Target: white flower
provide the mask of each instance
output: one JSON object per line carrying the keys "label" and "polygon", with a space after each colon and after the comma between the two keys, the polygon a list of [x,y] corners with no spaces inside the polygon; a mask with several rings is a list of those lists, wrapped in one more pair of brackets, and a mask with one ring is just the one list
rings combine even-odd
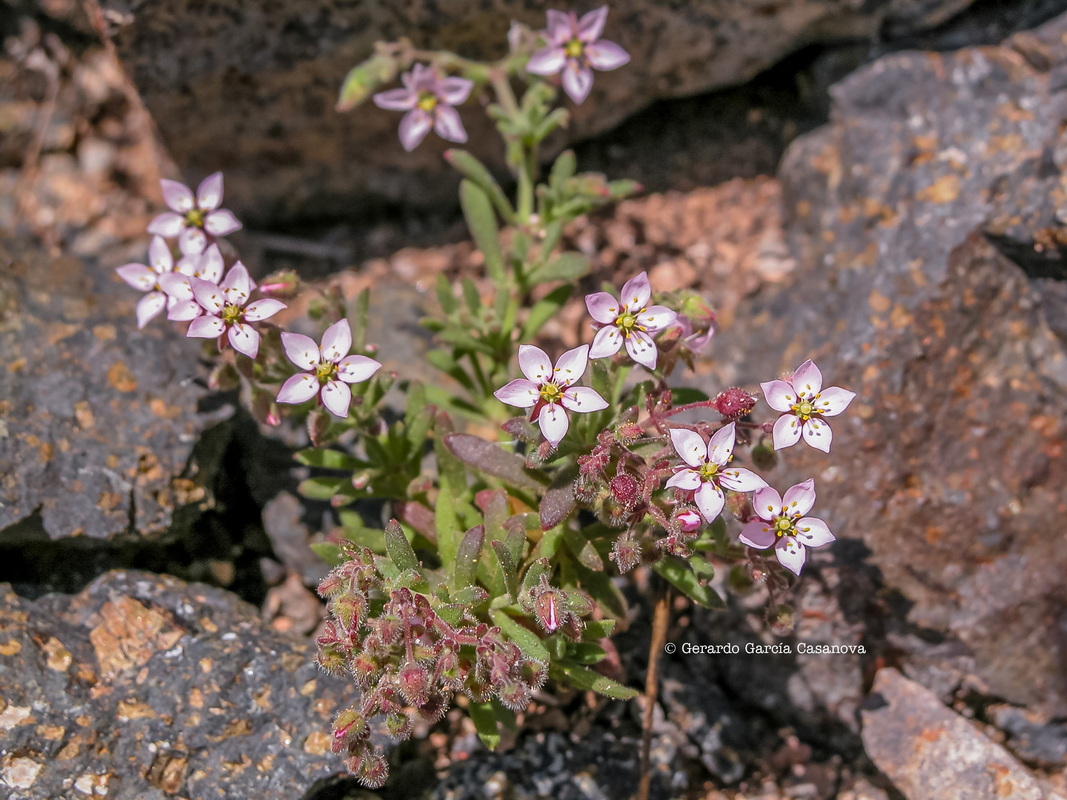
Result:
{"label": "white flower", "polygon": [[806,560],[806,549],[825,545],[835,540],[826,523],[820,519],[805,516],[811,509],[815,500],[814,481],[810,479],[787,490],[784,499],[771,487],[756,490],[752,500],[753,509],[760,519],[749,522],[740,534],[740,540],[745,544],[758,549],[766,549],[774,545],[776,555],[780,563],[798,576]]}
{"label": "white flower", "polygon": [[260,334],[250,323],[267,319],[287,306],[272,297],[248,303],[254,286],[244,265],[237,261],[220,284],[194,277],[189,278],[194,297],[205,313],[191,321],[186,336],[197,338],[213,338],[225,335],[234,349],[254,359],[258,353]]}
{"label": "white flower", "polygon": [[178,182],[165,179],[161,180],[164,199],[171,211],[159,215],[152,220],[147,232],[170,238],[177,237],[183,254],[202,252],[208,244],[208,236],[217,237],[225,236],[240,229],[242,225],[230,211],[220,208],[223,194],[223,178],[221,172],[216,172],[201,181],[195,196],[187,186]]}
{"label": "white flower", "polygon": [[768,404],[776,411],[785,412],[776,422],[773,429],[773,443],[776,450],[795,445],[802,435],[808,445],[829,453],[832,438],[831,428],[822,418],[841,414],[856,395],[839,387],[822,388],[822,376],[820,370],[810,359],[798,368],[789,381],[777,380],[760,384]]}
{"label": "white flower", "polygon": [[735,442],[735,423],[731,422],[716,432],[706,445],[699,434],[685,429],[670,429],[670,436],[675,449],[687,466],[676,468],[676,473],[667,482],[665,486],[694,491],[694,500],[705,522],[709,524],[720,514],[725,504],[723,488],[738,492],[748,492],[768,486],[766,482],[750,470],[742,468],[726,468],[733,457],[732,453]]}
{"label": "white flower", "polygon": [[651,334],[659,331],[675,322],[677,313],[663,306],[647,305],[652,295],[647,273],[643,272],[624,284],[621,293],[621,299],[617,300],[606,292],[597,292],[586,297],[587,309],[595,321],[594,326],[599,328],[589,352],[590,358],[601,358],[615,355],[624,344],[629,355],[636,362],[650,369],[654,369],[657,363],[658,351]]}

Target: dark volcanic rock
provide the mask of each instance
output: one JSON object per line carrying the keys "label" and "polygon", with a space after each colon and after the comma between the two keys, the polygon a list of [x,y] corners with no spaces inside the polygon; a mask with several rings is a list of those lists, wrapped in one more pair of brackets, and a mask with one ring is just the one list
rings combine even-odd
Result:
{"label": "dark volcanic rock", "polygon": [[251,798],[289,800],[303,796],[315,781],[338,772],[341,763],[330,751],[330,723],[340,704],[353,699],[344,682],[325,677],[313,662],[313,649],[304,641],[272,631],[260,622],[256,610],[224,591],[147,573],[112,572],[104,575],[76,596],[51,595],[29,603],[0,586],[0,782],[25,800],[105,795],[116,800],[161,800],[165,798]]}
{"label": "dark volcanic rock", "polygon": [[[193,179],[220,168],[228,172],[227,205],[248,220],[308,218],[342,209],[400,201],[425,209],[453,199],[455,186],[439,156],[444,146],[435,140],[406,155],[395,141],[399,115],[367,106],[347,115],[333,110],[346,70],[371,55],[373,41],[410,37],[417,46],[449,49],[471,58],[501,58],[506,52],[506,33],[513,18],[536,28],[544,26],[544,4],[519,0],[452,0],[431,4],[321,0],[291,4],[247,3],[236,5],[109,0],[104,4],[119,52],[179,166]],[[598,76],[591,99],[577,108],[567,135],[571,142],[608,129],[656,99],[683,96],[744,82],[793,51],[810,44],[850,38],[873,39],[886,27],[900,34],[938,24],[971,4],[971,0],[788,0],[744,4],[728,0],[675,3],[620,0],[612,4],[606,36],[621,43],[634,57],[630,67]],[[472,108],[464,114],[474,151],[500,161],[499,144],[489,146],[489,126],[480,112]]]}
{"label": "dark volcanic rock", "polygon": [[161,321],[138,332],[133,312],[138,293],[123,285],[111,271],[71,256],[51,258],[27,240],[0,241],[0,465],[0,543],[9,544],[46,536],[52,539],[71,537],[109,538],[122,534],[149,536],[167,530],[177,509],[205,498],[189,460],[211,417],[196,410],[206,391],[194,381],[200,376],[196,348]]}
{"label": "dark volcanic rock", "polygon": [[[816,508],[843,541],[814,557],[814,566],[836,557],[847,569],[870,570],[872,601],[886,618],[852,617],[885,626],[883,654],[944,695],[967,679],[972,689],[1055,715],[1067,712],[1067,595],[1062,520],[1067,509],[1067,347],[1054,322],[1063,311],[1059,293],[1047,292],[1062,235],[1055,211],[1064,207],[1062,119],[1067,118],[1067,25],[1067,15],[997,47],[974,48],[951,54],[901,53],[878,61],[835,88],[833,123],[794,144],[782,169],[790,250],[799,263],[786,285],[771,288],[737,314],[733,327],[716,339],[718,358],[729,357],[718,378],[749,386],[815,357],[829,384],[847,386],[860,395],[846,413],[833,421],[834,448],[830,458],[801,445],[787,452],[771,482],[784,488],[802,477],[814,477],[820,497]],[[837,676],[855,683],[856,672]]]}
{"label": "dark volcanic rock", "polygon": [[1004,749],[986,737],[970,722],[942,705],[934,694],[891,668],[878,673],[868,708],[863,713],[863,738],[868,754],[909,800],[942,800],[949,797],[964,800],[1062,800],[1060,795],[1044,787]]}

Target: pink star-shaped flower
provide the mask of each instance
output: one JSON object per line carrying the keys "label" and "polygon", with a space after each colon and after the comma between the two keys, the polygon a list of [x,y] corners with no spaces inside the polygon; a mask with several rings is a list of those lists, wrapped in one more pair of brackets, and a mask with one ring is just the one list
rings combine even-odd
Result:
{"label": "pink star-shaped flower", "polygon": [[619,301],[606,292],[598,292],[587,296],[585,300],[589,313],[595,319],[594,327],[599,329],[590,348],[589,358],[601,358],[615,355],[625,343],[626,351],[634,361],[650,369],[655,369],[659,352],[651,335],[675,322],[677,313],[663,306],[647,305],[652,295],[647,273],[643,272],[624,284]]}
{"label": "pink star-shaped flower", "polygon": [[518,352],[519,366],[526,378],[513,380],[495,392],[494,396],[503,403],[521,408],[532,408],[531,421],[537,421],[546,440],[554,447],[563,439],[569,427],[568,411],[580,413],[596,412],[609,405],[594,389],[572,385],[583,376],[587,366],[589,346],[583,345],[562,354],[554,367],[546,353],[536,346],[520,345]]}
{"label": "pink star-shaped flower", "polygon": [[532,55],[525,68],[532,74],[547,76],[562,73],[562,84],[565,91],[575,103],[582,103],[589,93],[593,82],[592,69],[606,71],[615,69],[629,62],[630,56],[617,44],[600,38],[609,11],[606,5],[579,17],[573,12],[547,11],[546,46]]}
{"label": "pink star-shaped flower", "polygon": [[347,418],[351,400],[351,391],[348,385],[368,380],[382,365],[373,359],[360,355],[348,355],[352,345],[352,336],[348,319],[343,319],[326,328],[319,347],[309,336],[286,332],[280,334],[287,357],[296,365],[307,372],[298,373],[285,381],[277,396],[277,401],[283,403],[302,403],[318,395],[323,405],[337,417]]}
{"label": "pink star-shaped flower", "polygon": [[166,308],[171,310],[179,300],[170,289],[169,279],[173,278],[175,267],[170,247],[161,236],[154,236],[149,247],[149,264],[130,263],[117,268],[116,272],[128,285],[145,293],[136,306],[136,312],[138,327],[142,328]]}
{"label": "pink star-shaped flower", "polygon": [[203,313],[204,309],[195,298],[192,287],[192,279],[197,278],[217,285],[224,275],[224,261],[218,246],[213,244],[200,254],[186,254],[178,263],[174,272],[164,277],[163,287],[176,301],[169,310],[168,319],[174,321],[190,321]]}
{"label": "pink star-shaped flower", "polygon": [[760,384],[767,402],[774,411],[785,412],[776,422],[773,428],[773,443],[776,450],[792,446],[803,436],[806,443],[815,448],[829,453],[833,433],[823,418],[837,415],[845,410],[856,394],[839,387],[822,388],[822,375],[817,366],[809,359],[802,364],[788,381],[776,380]]}
{"label": "pink star-shaped flower", "polygon": [[220,208],[223,194],[223,177],[221,172],[216,172],[203,180],[199,185],[196,195],[184,184],[166,179],[161,180],[164,199],[171,211],[156,216],[148,226],[148,232],[166,237],[178,237],[182,253],[201,252],[207,247],[208,236],[215,237],[225,236],[240,229],[242,225],[230,211]]}
{"label": "pink star-shaped flower", "polygon": [[768,486],[766,482],[750,470],[742,468],[726,468],[733,457],[732,453],[735,442],[735,424],[731,422],[717,431],[706,445],[700,435],[693,431],[675,428],[669,431],[673,446],[686,465],[677,467],[676,472],[665,484],[666,488],[674,487],[694,492],[694,500],[705,522],[709,524],[720,514],[725,504],[723,488],[738,492],[748,492]]}
{"label": "pink star-shaped flower", "polygon": [[467,134],[458,113],[454,107],[465,102],[473,87],[473,81],[453,76],[441,77],[435,67],[416,63],[413,70],[402,75],[403,88],[375,94],[373,100],[380,108],[407,112],[400,122],[399,139],[405,150],[410,152],[422,141],[432,128],[441,137],[447,140],[461,143],[467,141]]}
{"label": "pink star-shaped flower", "polygon": [[819,547],[833,542],[835,538],[823,520],[805,516],[811,510],[816,497],[813,480],[809,479],[788,489],[783,499],[772,487],[757,489],[752,500],[753,509],[760,519],[749,522],[740,535],[740,539],[744,544],[759,549],[766,549],[773,546],[779,562],[788,569],[798,575],[805,563],[807,548]]}
{"label": "pink star-shaped flower", "polygon": [[194,277],[189,278],[194,297],[205,313],[191,321],[186,336],[197,338],[215,338],[225,335],[235,350],[254,359],[258,353],[260,334],[250,323],[265,320],[287,306],[274,298],[267,298],[248,303],[254,286],[244,265],[237,261],[229,271],[221,284]]}

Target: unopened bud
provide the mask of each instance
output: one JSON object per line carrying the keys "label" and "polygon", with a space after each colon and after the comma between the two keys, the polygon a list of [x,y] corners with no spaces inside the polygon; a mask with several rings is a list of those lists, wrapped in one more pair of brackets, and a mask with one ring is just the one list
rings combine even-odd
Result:
{"label": "unopened bud", "polygon": [[713,402],[716,409],[726,420],[737,420],[751,412],[756,403],[756,397],[739,387],[731,387],[719,393]]}
{"label": "unopened bud", "polygon": [[261,295],[285,299],[290,299],[296,296],[300,290],[300,278],[294,270],[282,270],[273,273],[265,278],[263,282],[257,287]]}
{"label": "unopened bud", "polygon": [[684,533],[692,533],[698,530],[702,526],[703,522],[702,518],[698,512],[688,509],[679,513],[676,518],[679,525],[679,529]]}
{"label": "unopened bud", "polygon": [[410,737],[413,731],[414,726],[412,721],[407,714],[401,711],[386,716],[385,721],[385,728],[387,735],[396,740],[402,741]]}
{"label": "unopened bud", "polygon": [[413,662],[408,662],[401,670],[398,677],[399,687],[402,694],[412,705],[422,705],[428,698],[429,676],[425,668]]}
{"label": "unopened bud", "polygon": [[640,489],[639,483],[633,476],[626,473],[619,473],[610,480],[609,487],[613,499],[618,503],[628,509],[632,509],[637,503],[639,499]]}
{"label": "unopened bud", "polygon": [[628,446],[641,437],[643,433],[642,427],[636,423],[631,422],[621,424],[615,428],[615,438],[620,443]]}
{"label": "unopened bud", "polygon": [[549,588],[540,592],[534,601],[534,611],[537,621],[546,632],[551,633],[555,632],[561,625],[566,612],[564,611],[561,594],[558,590]]}
{"label": "unopened bud", "polygon": [[388,779],[389,771],[388,762],[383,754],[369,752],[364,755],[359,768],[355,773],[359,781],[365,786],[372,789],[382,788]]}
{"label": "unopened bud", "polygon": [[498,694],[501,704],[512,711],[520,711],[524,709],[529,705],[530,697],[530,691],[526,685],[517,681],[505,683],[499,690]]}
{"label": "unopened bud", "polygon": [[611,557],[616,564],[620,572],[625,573],[637,566],[641,560],[641,549],[637,542],[629,536],[621,536],[613,543]]}

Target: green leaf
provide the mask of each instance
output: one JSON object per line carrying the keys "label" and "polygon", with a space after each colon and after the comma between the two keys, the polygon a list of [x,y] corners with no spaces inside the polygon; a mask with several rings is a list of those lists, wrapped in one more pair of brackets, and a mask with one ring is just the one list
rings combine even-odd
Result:
{"label": "green leaf", "polygon": [[613,619],[586,621],[583,632],[583,639],[594,641],[609,637],[614,629],[617,622]]}
{"label": "green leaf", "polygon": [[488,195],[472,181],[466,180],[461,182],[460,193],[461,206],[473,239],[477,247],[483,253],[488,276],[496,283],[503,284],[505,279],[504,265],[495,213]]}
{"label": "green leaf", "polygon": [[549,668],[549,674],[553,679],[580,689],[593,691],[614,699],[628,700],[638,696],[639,692],[578,664],[563,662],[553,662]]}
{"label": "green leaf", "polygon": [[330,542],[316,542],[309,545],[314,553],[331,567],[335,567],[341,564],[345,560],[340,548],[337,544]]}
{"label": "green leaf", "polygon": [[481,317],[483,306],[481,297],[473,281],[469,278],[462,278],[461,285],[463,294],[469,309],[477,318]]}
{"label": "green leaf", "polygon": [[590,263],[588,258],[583,254],[576,251],[569,251],[561,254],[556,258],[533,272],[529,279],[531,283],[542,283],[556,281],[576,282],[590,273]]}
{"label": "green leaf", "polygon": [[458,588],[473,585],[474,583],[485,538],[485,531],[484,526],[478,525],[467,531],[459,545],[453,565],[453,587]]}
{"label": "green leaf", "polygon": [[379,554],[386,552],[384,532],[380,529],[368,528],[364,526],[362,519],[355,511],[343,510],[339,514],[341,525],[341,537],[362,547],[366,547]]}
{"label": "green leaf", "polygon": [[[508,515],[508,501],[506,492],[502,489],[493,492],[491,497],[484,510],[483,517],[487,543],[496,556],[482,559],[479,568],[479,578],[495,597],[511,592],[514,586],[514,562],[510,564],[511,574],[497,550],[498,546],[503,547],[507,531],[504,525]],[[505,548],[506,555],[510,555]]]}
{"label": "green leaf", "polygon": [[537,634],[516,621],[501,610],[490,610],[490,619],[529,657],[546,663],[550,661],[550,656],[541,638]]}
{"label": "green leaf", "polygon": [[567,657],[582,665],[594,665],[601,662],[607,655],[605,650],[594,642],[582,642],[571,644],[568,648],[568,652]]}
{"label": "green leaf", "polygon": [[[440,349],[431,349],[426,354],[427,361],[433,366],[454,379],[470,392],[474,392],[474,382],[466,372],[447,351]],[[441,386],[432,386],[427,388],[441,390]]]}
{"label": "green leaf", "polygon": [[655,563],[653,567],[654,571],[681,591],[692,600],[698,604],[710,608],[724,608],[725,604],[716,592],[696,575],[689,563],[673,556],[668,556]]}
{"label": "green leaf", "polygon": [[452,284],[443,273],[439,273],[437,277],[436,286],[436,293],[439,304],[446,315],[452,315],[458,308],[458,302],[453,293]]}
{"label": "green leaf", "polygon": [[396,59],[389,55],[377,54],[349,70],[343,82],[336,110],[342,112],[350,110],[364,101],[379,88],[395,79],[398,69]]}
{"label": "green leaf", "polygon": [[457,348],[481,353],[491,356],[495,356],[495,351],[491,346],[461,327],[454,325],[450,325],[437,335],[440,340]]}
{"label": "green leaf", "polygon": [[495,750],[501,739],[497,724],[497,717],[491,702],[479,703],[470,700],[468,707],[468,712],[482,742],[490,751]]}
{"label": "green leaf", "polygon": [[516,487],[533,491],[543,490],[546,481],[541,474],[526,468],[524,459],[516,454],[507,452],[499,445],[470,434],[460,433],[452,433],[444,436],[444,442],[449,451],[458,459],[486,474],[498,478]]}
{"label": "green leaf", "polygon": [[557,313],[569,299],[573,291],[573,286],[564,284],[553,290],[541,300],[534,304],[526,318],[521,331],[520,341],[527,341],[536,337],[542,326]]}
{"label": "green leaf", "polygon": [[554,185],[567,180],[574,176],[576,172],[576,157],[574,151],[569,149],[564,151],[558,156],[551,169],[550,178]]}
{"label": "green leaf", "polygon": [[390,560],[400,571],[411,570],[418,570],[419,562],[399,522],[392,518],[387,524],[384,532],[386,552]]}
{"label": "green leaf", "polygon": [[347,482],[346,478],[317,476],[301,481],[298,487],[298,492],[306,498],[314,500],[331,500]]}
{"label": "green leaf", "polygon": [[551,573],[551,564],[547,558],[539,558],[532,563],[527,569],[523,579],[522,590],[524,594],[529,594],[540,585],[541,577]]}
{"label": "green leaf", "polygon": [[353,350],[358,353],[365,349],[366,339],[366,332],[369,319],[370,293],[369,289],[363,289],[357,297],[356,306],[357,311],[355,324],[351,326],[353,337]]}
{"label": "green leaf", "polygon": [[454,148],[446,151],[445,158],[462,176],[469,179],[487,194],[500,216],[509,223],[515,223],[515,213],[498,183],[486,167],[476,158],[468,152],[463,150]]}
{"label": "green leaf", "polygon": [[301,464],[313,467],[353,471],[370,467],[370,463],[344,452],[328,448],[313,448],[298,451],[294,457]]}
{"label": "green leaf", "polygon": [[592,570],[604,570],[604,562],[594,546],[582,532],[567,527],[564,532],[564,539],[570,551],[583,565]]}
{"label": "green leaf", "polygon": [[435,524],[439,553],[442,563],[449,564],[454,560],[458,544],[456,540],[457,534],[461,527],[459,519],[458,506],[467,490],[465,466],[445,446],[444,440],[452,430],[452,423],[446,414],[440,413],[437,417],[434,447],[439,475],[439,491],[435,509]]}

